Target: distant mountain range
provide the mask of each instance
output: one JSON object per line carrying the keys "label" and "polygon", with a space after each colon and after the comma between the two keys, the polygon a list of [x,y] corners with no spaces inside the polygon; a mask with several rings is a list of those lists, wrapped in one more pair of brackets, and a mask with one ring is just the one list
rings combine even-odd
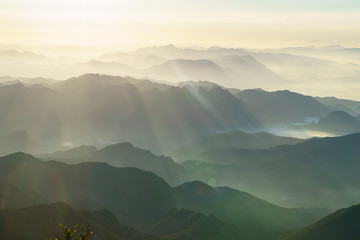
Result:
{"label": "distant mountain range", "polygon": [[166,89],[163,85],[155,84],[145,86],[148,90],[139,90],[136,86],[142,82],[135,79],[113,78],[106,76],[89,74],[78,78],[73,78],[56,86],[52,89],[44,87],[27,87],[21,84],[0,87],[0,100],[8,104],[1,105],[0,128],[9,131],[26,130],[37,142],[44,142],[58,150],[62,143],[67,142],[74,144],[93,144],[102,146],[117,142],[130,141],[139,146],[158,152],[173,148],[187,141],[194,140],[211,135],[218,131],[224,131],[236,129],[250,130],[255,131],[263,128],[261,124],[251,113],[246,104],[226,90],[221,88],[203,89],[194,89],[190,87],[171,87]]}
{"label": "distant mountain range", "polygon": [[[286,209],[269,203],[261,199],[255,197],[247,193],[239,191],[226,187],[213,188],[208,185],[198,181],[184,183],[174,189],[175,198],[179,207],[214,215],[224,222],[232,223],[240,229],[245,239],[275,239],[283,232],[287,232],[292,228],[296,228],[300,225],[302,225],[302,221],[308,221],[313,218],[317,218],[318,214],[322,216],[328,212],[321,209],[315,209],[311,210],[305,209]],[[298,218],[292,218],[294,214]],[[272,218],[276,215],[276,219]]]}
{"label": "distant mountain range", "polygon": [[177,160],[194,160],[202,153],[212,149],[223,148],[234,148],[257,149],[264,149],[269,148],[280,145],[291,144],[295,144],[304,141],[303,139],[276,136],[265,132],[250,134],[239,130],[235,130],[226,133],[218,134],[211,136],[207,138],[190,144],[173,152],[169,154]]}
{"label": "distant mountain range", "polygon": [[[360,63],[360,59],[358,55],[360,51],[360,49],[358,48],[347,48],[340,45],[330,45],[326,46],[322,46],[318,47],[313,46],[305,47],[291,47],[280,49],[274,52],[286,52],[299,55],[299,54],[311,56],[315,57],[326,58],[334,60],[339,60],[348,59],[349,62],[356,62]],[[270,51],[274,51],[274,48],[273,50]]]}
{"label": "distant mountain range", "polygon": [[56,79],[38,77],[34,78],[24,78],[18,77],[2,76],[4,77],[0,77],[0,85],[4,86],[5,85],[11,85],[16,84],[20,82],[25,85],[28,86],[37,85],[50,86],[54,84],[59,83],[59,80],[54,80]]}
{"label": "distant mountain range", "polygon": [[263,122],[273,124],[278,124],[278,126],[282,126],[287,123],[288,124],[301,122],[305,122],[309,119],[325,116],[331,111],[328,107],[318,102],[315,98],[288,91],[283,91],[269,92],[258,90],[246,90],[236,93],[235,96],[244,101],[253,104],[256,110],[255,115],[258,119],[262,119]]}
{"label": "distant mountain range", "polygon": [[294,126],[292,128],[308,131],[313,131],[322,132],[335,135],[351,134],[352,133],[360,132],[360,120],[344,111],[334,111],[325,117],[319,119],[319,121],[315,123],[315,122],[304,125]]}
{"label": "distant mountain range", "polygon": [[[218,133],[223,133],[234,130],[240,130],[251,132],[268,131],[286,135],[287,127],[291,124],[303,124],[328,115],[332,110],[329,106],[322,104],[314,98],[287,91],[268,92],[260,90],[249,90],[243,91],[225,88],[214,84],[202,82],[184,82],[181,87],[177,87],[144,79],[125,78],[93,74],[88,74],[46,87],[42,86],[26,86],[20,83],[7,86],[0,86],[0,100],[9,104],[0,105],[0,133],[6,129],[2,134],[18,131],[25,131],[36,142],[47,143],[40,147],[47,152],[60,150],[62,146],[87,144],[101,147],[118,142],[131,142],[140,147],[152,150],[157,153],[164,153]],[[352,133],[346,130],[337,134]],[[40,152],[27,149],[28,152]]]}
{"label": "distant mountain range", "polygon": [[[325,84],[327,95],[340,94],[347,89],[357,87],[358,72],[360,71],[359,59],[355,57],[358,49],[346,48],[327,50],[312,48],[297,48],[253,50],[238,48],[229,48],[213,47],[205,49],[183,48],[172,45],[143,48],[134,51],[109,53],[88,58],[71,57],[54,57],[11,49],[0,51],[0,76],[8,76],[28,78],[41,77],[59,79],[64,79],[88,73],[97,73],[123,76],[158,78],[167,81],[213,81],[227,87],[237,87],[243,89],[261,87],[268,90],[285,89],[302,92],[313,95],[323,95],[318,89]],[[334,59],[334,55],[342,55],[339,59]],[[351,93],[352,99],[357,96]]]}
{"label": "distant mountain range", "polygon": [[223,69],[213,62],[209,60],[185,60],[182,59],[178,60],[171,60],[164,63],[160,65],[154,66],[146,70],[146,75],[151,76],[156,79],[164,80],[173,82],[177,82],[193,80],[195,81],[204,80],[220,83],[229,86],[233,84],[230,77],[226,73]]}
{"label": "distant mountain range", "polygon": [[274,72],[258,61],[253,56],[249,55],[245,55],[241,56],[237,55],[231,56],[226,56],[214,59],[213,61],[223,68],[225,72],[234,80],[229,84],[222,83],[226,86],[233,87],[237,87],[243,89],[252,88],[256,88],[260,86],[269,86],[269,84],[277,85],[282,84],[287,81],[281,77]]}
{"label": "distant mountain range", "polygon": [[356,115],[360,114],[360,102],[358,101],[346,100],[340,99],[333,97],[329,97],[321,98],[317,97],[316,99],[320,102],[326,105],[332,109],[335,110],[340,111],[344,111],[352,115]]}
{"label": "distant mountain range", "polygon": [[40,158],[47,160],[55,160],[68,163],[95,162],[104,162],[116,167],[135,167],[143,170],[152,172],[163,178],[172,185],[181,184],[185,179],[186,173],[182,166],[175,162],[169,157],[155,155],[148,151],[135,147],[130,143],[121,143],[108,146],[102,149],[98,150],[93,146],[82,146],[66,151],[61,151],[50,154],[46,154],[40,155]]}
{"label": "distant mountain range", "polygon": [[[250,134],[238,131],[215,135],[204,140],[194,143],[169,154],[182,163],[176,162],[170,157],[160,156],[133,146],[129,143],[114,144],[99,150],[91,146],[83,146],[66,151],[40,155],[41,159],[61,161],[66,163],[95,162],[105,162],[113,166],[122,167],[134,167],[155,173],[173,186],[186,181],[200,180],[214,186],[228,186],[246,191],[265,199],[283,206],[296,207],[302,206],[315,207],[322,206],[332,209],[355,203],[360,195],[356,187],[356,182],[358,178],[356,174],[357,165],[355,160],[358,153],[357,144],[359,140],[357,134],[336,138],[328,138],[305,140],[275,136],[267,133],[260,133]],[[341,156],[342,162],[337,161]]]}
{"label": "distant mountain range", "polygon": [[360,73],[359,49],[336,46],[254,50],[238,48],[183,48],[172,45],[143,48],[129,52],[116,52],[90,57],[59,57],[3,48],[0,52],[0,240],[14,239],[25,240],[47,239],[57,236],[61,229],[58,224],[89,226],[95,240],[235,240],[356,239],[360,237],[357,222],[359,218],[360,183],[360,101],[318,96],[333,95],[357,99]]}
{"label": "distant mountain range", "polygon": [[284,145],[262,150],[252,150],[236,148],[218,148],[209,150],[197,156],[194,161],[188,161],[181,164],[186,170],[192,172],[191,176],[196,176],[201,180],[206,181],[211,178],[216,180],[218,185],[225,185],[253,193],[261,197],[286,206],[296,206],[300,203],[304,206],[323,206],[333,209],[354,204],[360,195],[357,186],[358,176],[357,171],[358,167],[357,158],[359,153],[360,134],[353,134],[344,137],[324,138],[316,138],[294,145]]}
{"label": "distant mountain range", "polygon": [[[237,130],[252,132],[266,131],[286,136],[312,137],[311,133],[324,131],[334,135],[341,135],[358,132],[358,127],[350,115],[340,118],[335,118],[336,113],[330,114],[335,107],[327,101],[320,103],[320,99],[288,91],[267,92],[259,89],[247,90],[228,89],[210,82],[182,82],[178,87],[145,79],[126,78],[94,74],[87,74],[69,80],[44,86],[40,85],[27,86],[21,83],[0,86],[0,100],[9,104],[0,105],[0,134],[4,136],[13,132],[23,131],[34,144],[26,149],[19,147],[13,150],[6,150],[5,144],[0,149],[4,154],[17,151],[24,151],[33,153],[50,152],[63,149],[67,146],[74,146],[85,144],[101,147],[120,142],[131,142],[140,147],[151,150],[156,153],[167,153],[196,141],[221,133]],[[356,114],[357,101],[339,100],[349,114]],[[322,126],[310,123],[321,119]],[[326,119],[332,123],[323,124]],[[36,142],[40,146],[34,147]],[[16,145],[21,146],[20,141]],[[325,118],[329,115],[331,119]]]}

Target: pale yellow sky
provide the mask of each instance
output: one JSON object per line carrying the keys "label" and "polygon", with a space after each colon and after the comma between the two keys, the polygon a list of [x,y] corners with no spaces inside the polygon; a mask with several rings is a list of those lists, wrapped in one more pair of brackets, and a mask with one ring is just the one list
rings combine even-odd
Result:
{"label": "pale yellow sky", "polygon": [[47,0],[3,0],[0,4],[0,44],[47,45],[88,45],[107,46],[123,49],[132,49],[145,46],[166,44],[211,46],[263,48],[272,47],[337,44],[360,47],[360,23],[359,4],[352,0],[347,0],[337,7],[335,1],[329,0],[308,1],[310,0],[294,1],[292,5],[282,0],[274,0],[270,6],[266,0],[243,1],[227,0],[199,0],[195,1],[185,0],[76,0],[51,1]]}

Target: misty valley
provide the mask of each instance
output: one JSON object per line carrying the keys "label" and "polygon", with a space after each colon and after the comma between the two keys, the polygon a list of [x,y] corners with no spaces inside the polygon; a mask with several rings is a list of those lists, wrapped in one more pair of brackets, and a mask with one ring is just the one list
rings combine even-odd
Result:
{"label": "misty valley", "polygon": [[[92,233],[89,239],[100,240],[349,240],[360,239],[360,100],[356,91],[346,96],[346,89],[356,89],[359,83],[360,69],[359,49],[339,46],[265,49],[259,50],[240,48],[187,48],[168,45],[157,47],[148,47],[128,52],[118,52],[95,55],[89,58],[72,56],[54,57],[38,53],[33,49],[1,49],[0,55],[0,240],[43,240],[58,236],[63,229],[58,225],[88,227]],[[341,86],[334,85],[338,80],[342,82]]]}

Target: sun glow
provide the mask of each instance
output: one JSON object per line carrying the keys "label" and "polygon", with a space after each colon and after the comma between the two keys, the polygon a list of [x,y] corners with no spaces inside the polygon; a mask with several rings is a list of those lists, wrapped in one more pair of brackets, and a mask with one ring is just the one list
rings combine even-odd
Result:
{"label": "sun glow", "polygon": [[[144,0],[124,1],[107,0],[49,1],[42,0],[24,1],[20,0],[10,1],[0,2],[0,43],[5,44],[13,43],[39,45],[88,45],[109,46],[126,49],[154,45],[161,45],[169,43],[180,45],[194,45],[201,44],[202,46],[221,45],[227,47],[268,47],[332,44],[329,40],[349,46],[357,46],[360,41],[360,16],[357,5],[353,10],[323,11],[316,9],[308,9],[306,1],[300,10],[274,10],[266,2],[258,1],[252,3],[229,1],[201,0],[196,2],[167,0],[146,1]],[[283,8],[291,8],[282,2]]]}

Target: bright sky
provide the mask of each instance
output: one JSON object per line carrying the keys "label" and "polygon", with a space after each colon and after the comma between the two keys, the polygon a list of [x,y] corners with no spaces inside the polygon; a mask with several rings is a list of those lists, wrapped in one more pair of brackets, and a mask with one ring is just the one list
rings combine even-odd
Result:
{"label": "bright sky", "polygon": [[108,46],[125,49],[153,45],[160,45],[172,43],[177,45],[208,46],[215,45],[227,47],[251,47],[256,48],[337,44],[360,47],[360,0],[226,0],[0,0],[0,44],[49,45],[87,45]]}

